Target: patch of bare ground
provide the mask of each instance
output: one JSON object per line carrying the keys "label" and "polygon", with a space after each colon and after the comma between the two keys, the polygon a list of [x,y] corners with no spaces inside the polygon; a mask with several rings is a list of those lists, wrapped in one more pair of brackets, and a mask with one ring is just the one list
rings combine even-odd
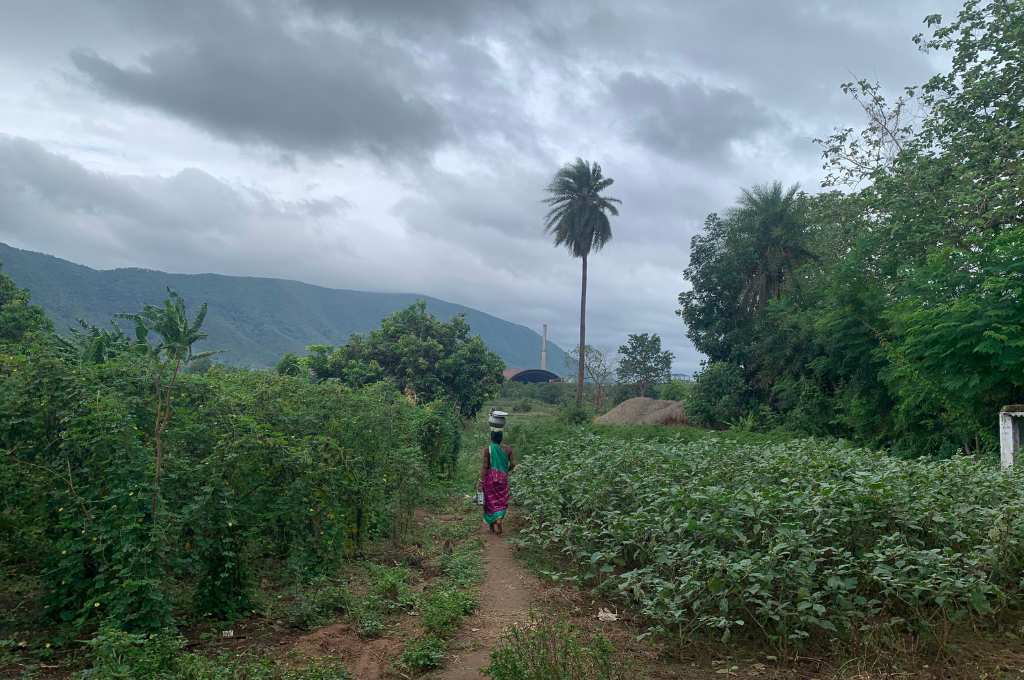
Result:
{"label": "patch of bare ground", "polygon": [[531,607],[542,599],[544,588],[540,580],[526,569],[515,557],[506,537],[500,537],[481,530],[485,537],[483,557],[486,576],[480,588],[480,602],[477,612],[467,619],[449,648],[450,652],[445,668],[428,676],[434,680],[473,680],[486,677],[480,670],[488,665],[491,652],[508,626],[529,620]]}
{"label": "patch of bare ground", "polygon": [[390,677],[391,662],[400,654],[403,647],[403,641],[387,637],[370,640],[362,639],[348,624],[340,623],[324,627],[303,636],[295,642],[292,651],[301,657],[328,657],[341,660],[354,677],[360,680],[377,680]]}

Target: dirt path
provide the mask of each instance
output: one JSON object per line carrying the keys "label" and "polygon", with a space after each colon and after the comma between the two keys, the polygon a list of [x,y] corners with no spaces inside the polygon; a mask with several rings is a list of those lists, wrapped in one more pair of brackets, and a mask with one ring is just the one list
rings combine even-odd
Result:
{"label": "dirt path", "polygon": [[523,622],[527,620],[530,607],[540,596],[542,588],[538,579],[523,568],[515,559],[506,538],[500,538],[485,531],[485,544],[483,555],[486,575],[480,591],[480,604],[477,612],[467,620],[459,634],[451,644],[449,660],[445,669],[429,676],[433,680],[474,680],[485,677],[479,670],[488,664],[490,653],[506,627],[516,622]]}

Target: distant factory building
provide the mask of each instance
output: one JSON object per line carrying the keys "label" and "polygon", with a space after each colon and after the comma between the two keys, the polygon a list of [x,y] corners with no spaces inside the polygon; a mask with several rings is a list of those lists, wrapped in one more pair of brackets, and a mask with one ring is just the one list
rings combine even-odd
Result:
{"label": "distant factory building", "polygon": [[561,381],[561,377],[550,371],[543,369],[533,368],[535,369],[506,369],[503,373],[504,378],[508,381],[512,381],[526,383],[540,383],[557,382]]}
{"label": "distant factory building", "polygon": [[561,377],[547,369],[547,324],[543,324],[543,329],[540,362],[540,368],[524,369],[511,368],[503,371],[504,380],[525,383],[538,383],[561,382]]}

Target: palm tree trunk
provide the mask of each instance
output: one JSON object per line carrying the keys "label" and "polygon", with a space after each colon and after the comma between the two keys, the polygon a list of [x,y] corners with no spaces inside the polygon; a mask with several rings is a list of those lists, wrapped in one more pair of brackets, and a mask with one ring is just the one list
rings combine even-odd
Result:
{"label": "palm tree trunk", "polygon": [[584,373],[585,361],[585,332],[587,276],[587,255],[582,256],[582,278],[581,299],[580,332],[579,357],[577,378],[576,401],[577,409],[582,408],[583,398]]}

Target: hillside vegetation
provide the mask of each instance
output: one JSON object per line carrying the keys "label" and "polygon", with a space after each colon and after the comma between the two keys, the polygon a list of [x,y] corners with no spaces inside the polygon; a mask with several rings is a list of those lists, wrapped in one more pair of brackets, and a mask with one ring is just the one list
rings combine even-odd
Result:
{"label": "hillside vegetation", "polygon": [[[98,326],[106,326],[113,316],[165,298],[168,287],[180,293],[186,300],[207,302],[210,311],[204,327],[210,338],[200,347],[222,350],[216,361],[230,365],[252,367],[271,367],[287,352],[301,353],[311,344],[344,344],[353,333],[366,333],[377,327],[385,317],[420,300],[425,300],[429,312],[443,321],[463,313],[473,334],[477,335],[511,367],[525,368],[539,365],[541,338],[537,332],[480,311],[422,295],[382,293],[332,289],[279,279],[227,276],[212,274],[186,275],[139,269],[96,270],[46,255],[16,249],[0,243],[0,266],[21,287],[31,291],[33,302],[42,307],[53,321],[57,333],[66,334],[69,328],[78,328],[78,318]],[[565,351],[549,342],[547,362],[558,370],[565,366]]]}

